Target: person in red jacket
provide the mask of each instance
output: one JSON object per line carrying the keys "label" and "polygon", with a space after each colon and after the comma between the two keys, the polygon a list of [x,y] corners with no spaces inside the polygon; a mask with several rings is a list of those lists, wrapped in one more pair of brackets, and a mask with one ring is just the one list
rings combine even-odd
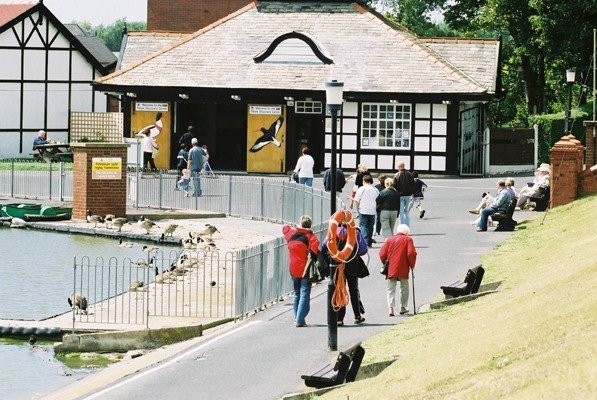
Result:
{"label": "person in red jacket", "polygon": [[305,269],[309,252],[312,252],[312,257],[317,258],[319,250],[319,240],[310,229],[312,224],[311,216],[303,215],[300,220],[300,227],[293,228],[288,225],[283,225],[283,234],[288,244],[289,258],[289,271],[293,281],[294,289],[293,310],[295,319],[296,327],[302,327],[306,326],[306,318],[310,309],[310,301],[311,283],[304,276]]}
{"label": "person in red jacket", "polygon": [[382,264],[389,260],[388,268],[388,272],[386,276],[387,281],[387,298],[390,316],[394,316],[395,296],[396,287],[398,280],[400,283],[400,300],[401,308],[399,313],[402,315],[409,312],[406,308],[409,297],[409,273],[415,266],[417,255],[413,240],[409,235],[410,231],[409,227],[404,224],[399,224],[396,229],[396,234],[387,238],[380,250],[379,255]]}

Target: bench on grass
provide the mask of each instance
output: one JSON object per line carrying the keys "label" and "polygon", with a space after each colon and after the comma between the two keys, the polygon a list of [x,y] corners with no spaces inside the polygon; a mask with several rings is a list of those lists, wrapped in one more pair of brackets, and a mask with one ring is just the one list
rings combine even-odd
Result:
{"label": "bench on grass", "polygon": [[495,230],[498,231],[514,231],[515,227],[517,223],[513,218],[513,214],[515,210],[517,202],[517,198],[513,198],[510,202],[506,211],[504,212],[500,211],[496,212],[491,215],[492,220],[498,222],[498,225]]}
{"label": "bench on grass", "polygon": [[340,352],[336,360],[335,364],[326,364],[319,367],[300,377],[304,379],[306,386],[317,388],[324,388],[339,385],[348,382],[352,382],[355,380],[363,358],[366,353],[360,342],[345,350]]}
{"label": "bench on grass", "polygon": [[534,211],[544,211],[548,208],[550,200],[550,189],[548,188],[544,190],[539,194],[535,196],[530,196],[529,199],[530,202],[535,203]]}
{"label": "bench on grass", "polygon": [[440,287],[445,295],[453,297],[457,297],[476,293],[478,292],[484,273],[484,268],[480,265],[468,270],[465,278],[463,282],[459,280],[455,282],[450,285]]}

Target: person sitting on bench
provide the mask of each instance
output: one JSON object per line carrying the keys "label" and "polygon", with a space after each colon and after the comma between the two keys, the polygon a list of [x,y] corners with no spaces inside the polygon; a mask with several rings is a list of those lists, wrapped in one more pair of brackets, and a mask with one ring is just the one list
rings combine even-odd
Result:
{"label": "person sitting on bench", "polygon": [[518,194],[518,198],[517,207],[520,209],[529,209],[533,206],[530,202],[529,197],[540,197],[550,190],[550,164],[542,163],[536,171],[536,177],[532,186],[523,187]]}
{"label": "person sitting on bench", "polygon": [[38,148],[38,146],[47,144],[48,142],[46,139],[46,132],[43,130],[39,130],[38,135],[33,141],[33,150],[37,150]]}
{"label": "person sitting on bench", "polygon": [[487,231],[488,221],[489,216],[498,211],[506,212],[511,199],[510,193],[505,188],[506,185],[504,180],[500,179],[497,183],[498,194],[497,195],[491,206],[485,208],[481,211],[479,223],[477,225],[477,232],[482,232]]}

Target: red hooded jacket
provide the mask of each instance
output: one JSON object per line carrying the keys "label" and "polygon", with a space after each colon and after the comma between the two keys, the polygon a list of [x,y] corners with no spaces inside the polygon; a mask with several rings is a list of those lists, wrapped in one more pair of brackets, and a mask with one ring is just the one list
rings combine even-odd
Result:
{"label": "red hooded jacket", "polygon": [[409,269],[414,269],[417,257],[417,253],[412,238],[406,235],[399,233],[388,238],[381,247],[379,254],[380,259],[384,264],[386,260],[389,260],[387,279],[393,278],[408,279],[409,275]]}
{"label": "red hooded jacket", "polygon": [[286,224],[283,228],[283,233],[288,245],[290,263],[289,267],[290,275],[294,278],[301,278],[304,274],[308,253],[309,250],[316,256],[319,251],[319,240],[310,229],[298,228],[292,228]]}

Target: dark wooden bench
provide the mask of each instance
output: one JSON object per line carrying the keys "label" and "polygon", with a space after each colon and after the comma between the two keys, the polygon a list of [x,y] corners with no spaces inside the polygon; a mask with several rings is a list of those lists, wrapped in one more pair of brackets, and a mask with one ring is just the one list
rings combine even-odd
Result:
{"label": "dark wooden bench", "polygon": [[545,211],[549,207],[550,199],[550,189],[548,188],[543,190],[538,194],[534,196],[530,196],[529,199],[530,202],[535,203],[534,211]]}
{"label": "dark wooden bench", "polygon": [[482,279],[484,274],[484,268],[480,265],[468,270],[466,275],[464,281],[459,280],[455,282],[450,285],[444,286],[440,286],[443,292],[446,296],[457,297],[470,294],[477,293],[481,284]]}
{"label": "dark wooden bench", "polygon": [[493,221],[497,221],[498,225],[495,230],[498,231],[513,231],[517,223],[513,218],[513,214],[515,210],[517,202],[517,198],[513,198],[509,204],[506,212],[497,212],[492,214],[491,217]]}
{"label": "dark wooden bench", "polygon": [[336,360],[335,364],[326,364],[319,367],[300,377],[304,379],[306,386],[317,388],[322,388],[334,386],[342,384],[346,382],[352,382],[355,380],[363,358],[366,353],[360,342],[345,350],[340,352]]}

